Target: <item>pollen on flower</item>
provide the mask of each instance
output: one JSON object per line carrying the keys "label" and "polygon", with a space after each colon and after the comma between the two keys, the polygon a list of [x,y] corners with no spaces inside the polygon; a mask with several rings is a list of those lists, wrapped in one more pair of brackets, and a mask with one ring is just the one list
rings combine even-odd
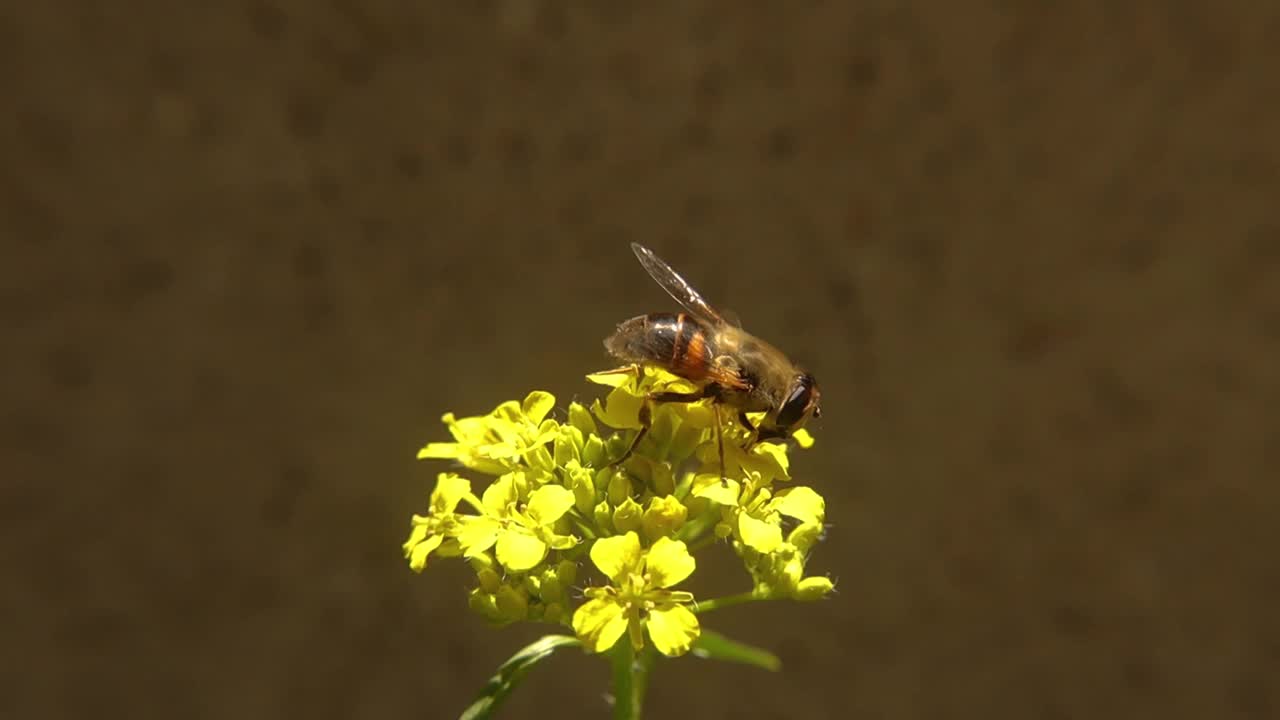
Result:
{"label": "pollen on flower", "polygon": [[[625,636],[636,649],[650,643],[665,656],[686,654],[702,632],[691,593],[678,588],[697,570],[699,549],[718,542],[730,544],[750,577],[754,597],[812,600],[828,596],[833,586],[828,577],[806,574],[805,565],[824,533],[826,502],[812,487],[795,483],[788,443],[755,441],[731,413],[716,412],[711,400],[683,403],[654,403],[648,396],[659,391],[690,392],[690,383],[662,370],[649,368],[593,374],[587,379],[602,387],[602,398],[559,406],[553,394],[538,390],[476,416],[443,415],[448,437],[427,443],[418,454],[421,459],[450,462],[455,467],[439,474],[421,513],[413,515],[403,551],[411,569],[421,572],[434,557],[467,559],[477,575],[467,603],[478,615],[497,626],[523,621],[569,626],[589,651],[606,652]],[[796,432],[795,446],[812,447],[812,435]]]}

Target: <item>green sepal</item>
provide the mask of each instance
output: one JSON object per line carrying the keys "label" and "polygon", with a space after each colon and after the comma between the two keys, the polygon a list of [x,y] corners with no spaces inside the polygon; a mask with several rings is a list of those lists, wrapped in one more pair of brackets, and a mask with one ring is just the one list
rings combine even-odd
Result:
{"label": "green sepal", "polygon": [[502,664],[482,689],[478,697],[460,716],[460,720],[480,720],[491,717],[505,700],[507,696],[523,679],[525,675],[533,666],[559,648],[580,646],[579,641],[574,636],[557,634],[545,636],[523,648]]}

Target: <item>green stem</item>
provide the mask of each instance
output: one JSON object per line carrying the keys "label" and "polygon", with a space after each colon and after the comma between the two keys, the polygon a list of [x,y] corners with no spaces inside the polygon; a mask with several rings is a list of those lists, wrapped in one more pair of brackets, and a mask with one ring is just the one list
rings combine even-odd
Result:
{"label": "green stem", "polygon": [[614,720],[640,720],[644,693],[647,685],[647,677],[648,663],[641,662],[636,656],[629,638],[624,635],[611,651],[612,657],[614,708]]}
{"label": "green stem", "polygon": [[711,510],[687,522],[676,535],[676,539],[689,543],[699,540],[707,531],[711,530],[720,519],[719,511]]}
{"label": "green stem", "polygon": [[703,537],[688,546],[688,553],[695,553],[714,544],[717,539],[714,534]]}
{"label": "green stem", "polygon": [[593,540],[597,538],[596,534],[585,517],[575,508],[571,509],[568,515],[570,521],[575,527],[588,540]]}
{"label": "green stem", "polygon": [[760,596],[751,591],[741,593],[703,601],[698,601],[695,607],[692,608],[695,613],[705,613],[713,610],[736,605],[768,599]]}

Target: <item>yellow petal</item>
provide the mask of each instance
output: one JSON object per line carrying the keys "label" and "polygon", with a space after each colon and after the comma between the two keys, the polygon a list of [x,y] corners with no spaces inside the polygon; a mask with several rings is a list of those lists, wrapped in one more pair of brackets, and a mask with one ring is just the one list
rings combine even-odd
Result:
{"label": "yellow petal", "polygon": [[576,610],[573,616],[572,623],[575,633],[588,649],[597,653],[602,653],[613,647],[626,629],[627,623],[623,607],[612,598],[604,597],[587,601]]}
{"label": "yellow petal", "polygon": [[656,649],[665,655],[671,657],[682,655],[687,652],[700,633],[700,627],[697,617],[684,606],[674,605],[667,609],[649,611],[647,624],[649,635]]}
{"label": "yellow petal", "polygon": [[697,384],[660,368],[652,367],[646,374],[652,378],[652,391],[675,392],[685,394],[696,392],[700,388]]}
{"label": "yellow petal", "polygon": [[545,558],[548,549],[546,544],[538,538],[520,531],[510,529],[498,533],[496,545],[496,556],[499,562],[510,571],[517,572],[527,570],[536,566]]}
{"label": "yellow petal", "polygon": [[551,549],[562,550],[573,548],[578,544],[579,540],[576,536],[557,534],[544,529],[539,532],[539,536]]}
{"label": "yellow petal", "polygon": [[799,552],[806,553],[822,538],[824,530],[823,524],[815,523],[802,523],[793,528],[787,537],[787,542],[796,547]]}
{"label": "yellow petal", "polygon": [[744,512],[739,513],[738,531],[743,542],[750,547],[762,553],[770,553],[777,549],[782,542],[781,528],[777,524],[766,522],[755,518]]}
{"label": "yellow petal", "polygon": [[518,493],[516,488],[515,473],[508,473],[495,480],[485,491],[482,498],[482,504],[488,512],[500,516],[505,515],[509,506],[518,500]]}
{"label": "yellow petal", "polygon": [[514,400],[505,401],[499,405],[484,419],[488,424],[490,428],[494,428],[495,421],[516,424],[522,422],[523,410],[521,404]]}
{"label": "yellow petal", "polygon": [[696,561],[689,553],[684,542],[666,537],[662,537],[653,544],[647,555],[646,569],[653,587],[665,588],[670,587],[686,579],[696,569]]}
{"label": "yellow petal", "polygon": [[453,459],[459,457],[461,450],[461,446],[457,443],[437,443],[428,444],[419,450],[417,454],[417,459]]}
{"label": "yellow petal", "polygon": [[555,407],[555,396],[545,391],[533,391],[527,395],[522,404],[522,409],[529,422],[535,425],[540,424],[550,411]]}
{"label": "yellow petal", "polygon": [[429,519],[414,514],[411,532],[406,542],[401,545],[406,558],[409,557],[410,551],[428,537],[430,530],[426,521]]}
{"label": "yellow petal", "polygon": [[458,542],[467,557],[472,557],[484,552],[493,546],[496,541],[501,525],[496,519],[485,517],[473,517],[468,519],[462,525],[457,535]]}
{"label": "yellow petal", "polygon": [[475,438],[483,434],[484,430],[484,418],[477,417],[456,418],[455,413],[446,413],[441,417],[441,422],[446,425],[450,433],[458,443],[468,444]]}
{"label": "yellow petal", "polygon": [[700,474],[695,477],[692,484],[692,494],[696,497],[702,497],[722,505],[737,506],[739,501],[740,487],[736,480],[722,479],[718,474]]}
{"label": "yellow petal", "polygon": [[425,567],[428,556],[432,551],[440,545],[443,540],[442,536],[436,535],[428,537],[423,541],[414,546],[409,554],[410,568],[417,572],[421,572]]}
{"label": "yellow petal", "polygon": [[814,445],[815,441],[814,437],[804,428],[799,428],[791,435],[796,441],[799,446],[803,449],[811,448]]}
{"label": "yellow petal", "polygon": [[440,473],[437,478],[436,486],[432,493],[431,500],[431,507],[434,513],[439,514],[452,513],[462,498],[472,491],[470,481],[459,476],[455,473]]}
{"label": "yellow petal", "polygon": [[645,401],[643,397],[635,395],[626,389],[619,387],[610,392],[603,407],[598,400],[593,402],[593,409],[598,418],[606,425],[613,428],[622,429],[638,429],[642,426],[639,420],[639,412],[642,405]]}
{"label": "yellow petal", "polygon": [[746,470],[760,473],[767,482],[776,479],[789,480],[787,448],[784,444],[769,442],[762,442],[755,445],[741,463]]}
{"label": "yellow petal", "polygon": [[530,518],[538,525],[547,525],[555,523],[574,505],[575,499],[574,492],[560,485],[545,485],[530,494],[528,503],[527,512]]}
{"label": "yellow petal", "polygon": [[797,519],[806,524],[821,524],[825,517],[825,501],[822,496],[812,489],[804,486],[799,486],[780,491],[770,503],[770,507],[785,515]]}
{"label": "yellow petal", "polygon": [[609,387],[618,388],[634,381],[636,376],[632,367],[629,366],[624,368],[620,368],[588,374],[585,378],[591,382]]}
{"label": "yellow petal", "polygon": [[624,535],[610,537],[597,540],[593,545],[590,551],[590,557],[598,569],[605,575],[615,581],[638,564],[641,556],[641,548],[638,535],[634,532],[629,532]]}

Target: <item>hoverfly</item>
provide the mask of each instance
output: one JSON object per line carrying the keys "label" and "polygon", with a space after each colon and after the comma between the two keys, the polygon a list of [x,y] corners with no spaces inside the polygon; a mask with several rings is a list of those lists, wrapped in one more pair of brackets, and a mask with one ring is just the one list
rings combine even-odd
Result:
{"label": "hoverfly", "polygon": [[[603,343],[610,355],[637,368],[646,365],[659,367],[698,386],[697,392],[660,392],[649,395],[651,402],[692,402],[710,398],[716,410],[716,427],[723,475],[723,440],[720,434],[720,406],[737,412],[737,420],[752,434],[749,445],[759,441],[787,438],[811,417],[820,417],[820,393],[814,377],[794,364],[783,352],[751,334],[710,305],[690,283],[649,249],[635,242],[630,245],[645,270],[687,312],[646,314],[623,321]],[[629,456],[648,429],[647,405],[642,411],[642,427],[624,455],[615,464]],[[752,425],[747,413],[766,412],[758,426]]]}

